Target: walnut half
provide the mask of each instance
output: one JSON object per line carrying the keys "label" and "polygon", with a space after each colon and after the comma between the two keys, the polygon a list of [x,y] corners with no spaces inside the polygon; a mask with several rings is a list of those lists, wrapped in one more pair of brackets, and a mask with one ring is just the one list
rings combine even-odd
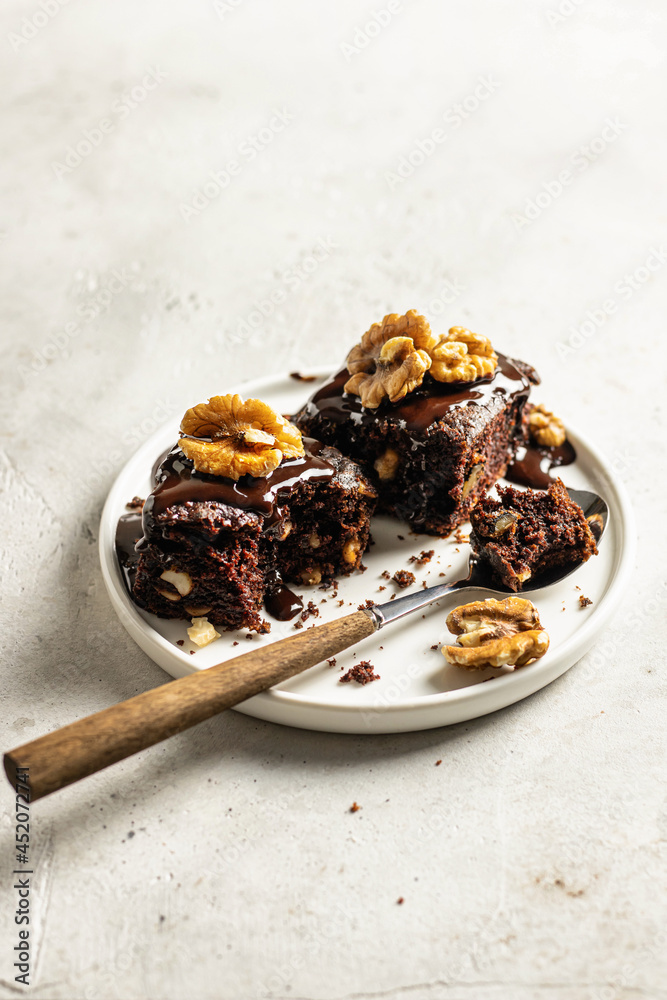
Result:
{"label": "walnut half", "polygon": [[501,601],[490,599],[471,603],[454,609],[448,616],[446,622],[449,631],[457,636],[457,645],[442,647],[442,652],[448,662],[469,670],[521,666],[544,655],[549,647],[549,636],[540,624],[537,609],[526,599],[511,597]]}
{"label": "walnut half", "polygon": [[201,472],[239,480],[245,473],[257,477],[265,477],[275,470],[283,459],[304,456],[304,448],[300,430],[261,400],[251,399],[245,401],[237,393],[214,397],[189,409],[182,418],[180,445],[185,455],[193,461],[195,469]]}
{"label": "walnut half", "polygon": [[360,396],[363,407],[375,410],[385,398],[395,403],[421,384],[425,373],[431,366],[430,356],[423,350],[417,350],[411,337],[394,337],[383,344],[372,372],[360,371],[352,375],[344,387],[343,391]]}
{"label": "walnut half", "polygon": [[550,411],[545,408],[542,403],[531,408],[528,417],[528,427],[531,438],[539,445],[547,447],[558,447],[566,441],[566,433],[564,423]]}
{"label": "walnut half", "polygon": [[459,326],[450,328],[447,334],[442,336],[433,347],[428,349],[432,362],[429,374],[438,381],[447,382],[471,382],[481,377],[493,374],[497,366],[498,359],[489,339],[478,335],[465,328]]}

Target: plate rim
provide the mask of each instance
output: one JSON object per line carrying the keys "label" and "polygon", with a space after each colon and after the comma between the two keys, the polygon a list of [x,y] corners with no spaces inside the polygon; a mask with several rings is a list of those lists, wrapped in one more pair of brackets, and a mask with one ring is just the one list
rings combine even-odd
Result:
{"label": "plate rim", "polygon": [[[493,685],[473,684],[461,688],[375,706],[326,703],[301,693],[271,688],[234,707],[238,711],[261,718],[265,715],[246,711],[249,705],[271,704],[286,710],[360,716],[374,714],[388,718],[412,712],[436,711],[441,706],[456,706],[460,710],[488,699],[502,704],[465,717],[472,718],[513,704],[546,686],[572,666],[586,653],[620,602],[625,584],[633,568],[637,541],[635,521],[627,489],[602,451],[568,422],[567,431],[579,453],[586,451],[597,467],[605,473],[605,499],[612,513],[617,513],[616,529],[619,534],[611,580],[595,611],[558,648],[551,657],[531,665],[529,671],[515,671],[493,678]],[[185,676],[206,668],[197,666],[143,618],[127,592],[107,529],[116,515],[121,484],[126,469],[146,452],[151,454],[150,465],[155,459],[155,441],[172,421],[168,420],[154,431],[124,463],[111,485],[101,513],[98,548],[102,576],[113,608],[127,632],[146,654],[172,677]],[[286,371],[237,382],[227,391],[257,391],[290,378]],[[301,369],[302,374],[325,378],[330,374],[319,367]],[[163,665],[164,658],[183,668],[174,673]],[[151,651],[163,654],[159,661],[154,659]],[[299,721],[291,721],[283,724],[299,727]],[[502,695],[509,690],[513,693],[508,701]],[[315,728],[306,722],[302,728]],[[378,732],[369,727],[365,733]],[[568,660],[576,647],[574,659]],[[451,724],[444,721],[433,725]]]}

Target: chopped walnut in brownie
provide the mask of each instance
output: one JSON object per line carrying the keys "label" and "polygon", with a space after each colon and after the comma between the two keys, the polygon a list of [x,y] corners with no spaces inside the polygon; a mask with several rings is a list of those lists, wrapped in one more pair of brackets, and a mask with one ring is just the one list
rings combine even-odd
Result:
{"label": "chopped walnut in brownie", "polygon": [[401,589],[405,588],[413,584],[416,580],[414,573],[404,570],[399,570],[394,573],[392,578]]}

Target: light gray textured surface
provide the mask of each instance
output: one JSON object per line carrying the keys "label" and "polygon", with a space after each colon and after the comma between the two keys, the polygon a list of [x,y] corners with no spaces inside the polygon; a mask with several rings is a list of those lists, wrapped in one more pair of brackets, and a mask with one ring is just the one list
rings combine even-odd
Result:
{"label": "light gray textured surface", "polygon": [[[245,376],[338,361],[352,339],[383,313],[413,307],[490,335],[501,348],[535,362],[553,406],[602,446],[634,493],[640,533],[636,576],[614,625],[577,667],[532,699],[477,722],[414,735],[353,738],[286,729],[228,713],[33,807],[35,877],[32,996],[42,998],[410,998],[414,1000],[609,1000],[667,997],[665,742],[664,355],[665,273],[665,24],[662,4],[565,0],[552,3],[404,1],[367,45],[359,32],[386,3],[242,0],[214,3],[45,0],[48,16],[32,1],[5,3],[2,34],[3,117],[2,314],[3,625],[2,742],[4,749],[167,680],[133,644],[111,612],[97,567],[96,532],[105,492],[125,460],[165,417]],[[13,998],[12,799],[3,794],[0,997]],[[405,179],[387,178],[436,127],[445,138]],[[291,119],[251,161],[242,143],[269,123],[276,109]],[[240,170],[194,214],[182,209],[232,159]],[[104,118],[112,125],[75,167],[64,158]],[[611,301],[610,315],[569,353],[557,348]],[[285,298],[248,337],[255,310],[278,290]],[[331,250],[310,274],[296,272],[321,239]],[[460,288],[453,303],[437,305],[447,282]]]}

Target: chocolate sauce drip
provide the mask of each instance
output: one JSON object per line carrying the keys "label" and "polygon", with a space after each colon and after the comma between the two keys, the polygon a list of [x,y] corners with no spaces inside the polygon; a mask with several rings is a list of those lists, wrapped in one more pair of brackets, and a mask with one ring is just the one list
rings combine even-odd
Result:
{"label": "chocolate sauce drip", "polygon": [[135,545],[143,536],[142,515],[140,511],[135,511],[121,516],[117,525],[115,541],[116,553],[126,586],[131,594],[136,576],[137,565],[139,560],[139,554],[136,550]]}
{"label": "chocolate sauce drip", "polygon": [[290,621],[303,610],[303,602],[301,597],[293,593],[283,582],[278,571],[274,572],[267,576],[267,587],[264,600],[265,608],[270,615],[280,621]]}
{"label": "chocolate sauce drip", "polygon": [[191,502],[216,502],[258,514],[263,518],[265,531],[279,523],[283,515],[284,506],[297,483],[306,480],[328,480],[334,473],[333,466],[320,456],[322,443],[304,437],[305,456],[286,460],[266,477],[243,476],[239,481],[198,472],[177,445],[168,453],[157,474],[157,485],[146,501],[143,511],[144,535],[149,539],[155,531],[155,517],[173,505]]}
{"label": "chocolate sauce drip", "polygon": [[509,466],[505,474],[504,478],[510,482],[534,489],[547,489],[554,479],[550,474],[552,469],[572,464],[576,459],[576,451],[567,439],[561,446],[555,447],[538,446],[533,444],[521,445],[518,449],[514,460]]}
{"label": "chocolate sauce drip", "polygon": [[350,419],[359,424],[374,423],[380,418],[395,422],[413,432],[422,433],[434,422],[445,416],[450,410],[472,405],[485,405],[498,395],[512,399],[522,396],[527,398],[532,379],[508,358],[499,353],[497,367],[493,375],[467,383],[444,383],[436,381],[427,373],[421,386],[396,403],[383,402],[377,409],[370,410],[363,407],[358,396],[345,393],[343,387],[350,376],[347,369],[343,369],[316,392],[306,406],[307,415],[312,416],[319,412],[326,418],[338,422],[344,422]]}
{"label": "chocolate sauce drip", "polygon": [[154,486],[158,481],[158,475],[161,466],[169,454],[172,449],[171,447],[163,451],[154,462],[151,472],[151,485]]}

